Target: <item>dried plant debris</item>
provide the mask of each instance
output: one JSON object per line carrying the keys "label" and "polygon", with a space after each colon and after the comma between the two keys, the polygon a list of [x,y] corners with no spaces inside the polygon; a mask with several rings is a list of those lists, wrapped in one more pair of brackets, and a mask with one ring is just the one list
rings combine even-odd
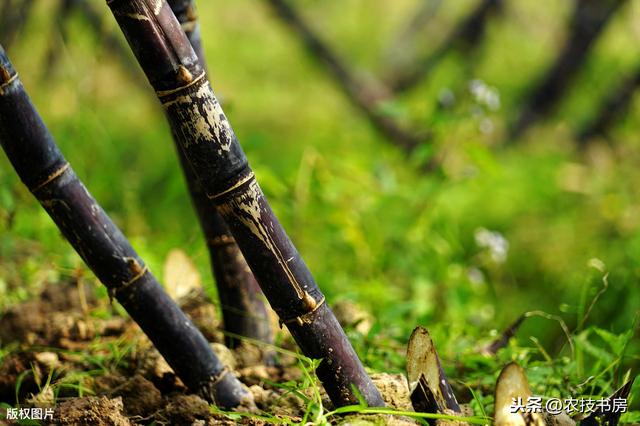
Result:
{"label": "dried plant debris", "polygon": [[514,401],[523,401],[525,406],[528,400],[532,395],[525,372],[517,363],[513,362],[507,365],[502,371],[498,378],[496,385],[495,398],[495,410],[494,421],[496,426],[542,426],[546,425],[555,426],[575,426],[576,422],[564,412],[553,414],[546,412],[530,412],[523,407],[514,406]]}
{"label": "dried plant debris", "polygon": [[509,342],[515,335],[518,330],[524,321],[527,317],[526,314],[522,314],[502,332],[502,334],[491,343],[482,349],[481,352],[486,355],[494,355],[501,349],[507,346]]}
{"label": "dried plant debris", "polygon": [[[13,348],[0,359],[0,402],[15,405],[16,399],[21,407],[50,407],[56,410],[53,420],[61,424],[87,425],[102,424],[158,424],[162,425],[221,424],[269,424],[263,421],[250,418],[230,418],[212,412],[209,403],[198,396],[188,394],[188,390],[151,342],[130,319],[118,317],[102,319],[92,316],[98,308],[102,313],[109,303],[106,298],[97,300],[90,289],[85,289],[87,304],[76,302],[78,295],[74,282],[48,285],[39,299],[12,306],[10,315],[2,317],[2,324],[12,325],[2,329],[11,339]],[[248,386],[256,401],[253,405],[241,405],[238,410],[246,413],[265,414],[301,421],[308,407],[297,393],[312,398],[313,388],[290,390],[304,378],[297,357],[280,353],[278,365],[265,365],[265,359],[271,347],[244,342],[232,351],[221,344],[221,324],[210,300],[194,289],[180,299],[193,318],[199,318],[210,328],[211,348],[230,367],[230,372]],[[99,330],[115,319],[120,323],[108,336],[91,334],[84,335],[68,334],[67,340],[49,339],[53,325],[77,329],[79,322],[95,321],[94,329]],[[404,378],[381,374],[376,380],[378,387],[388,393],[390,403],[408,398]],[[36,348],[28,341],[16,341],[14,335],[28,335],[35,341],[49,344],[46,349]],[[80,387],[91,397],[77,398]],[[321,391],[324,406],[331,406],[325,394]],[[38,312],[37,322],[27,317]],[[59,293],[55,300],[49,295]]]}
{"label": "dried plant debris", "polygon": [[544,426],[545,424],[541,414],[537,413],[526,413],[523,408],[516,412],[512,409],[513,401],[519,398],[526,400],[532,395],[527,378],[523,369],[517,363],[513,362],[505,367],[500,374],[496,383],[495,398],[495,407],[494,422],[495,426]]}
{"label": "dried plant debris", "polygon": [[449,414],[462,412],[445,375],[429,332],[424,327],[417,327],[413,332],[410,338],[407,351],[407,374],[412,404],[416,412]]}
{"label": "dried plant debris", "polygon": [[373,325],[373,319],[370,313],[368,312],[359,305],[353,302],[347,300],[343,300],[333,305],[333,311],[340,324],[347,329],[352,328],[365,336],[371,329]]}
{"label": "dried plant debris", "polygon": [[[604,412],[601,410],[597,410],[580,422],[580,426],[599,426],[597,425],[613,426],[617,425],[620,419],[622,412]],[[609,397],[608,400],[612,400],[619,398],[627,399],[631,391],[635,378],[633,377]]]}
{"label": "dried plant debris", "polygon": [[[103,312],[108,300],[96,298],[89,287],[79,294],[77,282],[65,282],[46,286],[40,299],[13,306],[2,319],[5,335],[31,335],[33,341],[46,342],[51,346],[35,348],[28,342],[17,343],[0,361],[0,401],[13,405],[17,398],[21,407],[47,407],[55,410],[54,421],[60,424],[90,425],[97,424],[141,424],[178,425],[241,424],[260,425],[281,419],[300,423],[308,414],[308,403],[319,392],[323,407],[332,408],[325,391],[312,387],[298,387],[305,379],[299,360],[292,351],[279,353],[276,366],[265,363],[271,346],[244,341],[232,350],[222,344],[220,314],[200,289],[194,289],[181,297],[180,302],[191,315],[207,326],[211,349],[248,388],[255,403],[241,405],[235,410],[245,414],[237,417],[217,412],[202,398],[191,394],[150,341],[130,319],[115,317],[101,319],[93,316],[97,309]],[[406,412],[412,411],[447,415],[456,417],[428,421],[435,426],[467,425],[462,419],[475,415],[468,405],[458,403],[445,376],[433,341],[427,329],[418,326],[412,334],[407,349],[407,375],[382,373],[370,374],[387,407]],[[511,412],[514,400],[520,397],[523,402],[532,395],[524,371],[513,362],[504,368],[496,385],[495,425],[550,425],[555,426],[598,425],[617,426],[619,414],[596,411],[572,418],[565,414]],[[425,420],[396,415],[355,413],[331,418],[335,424],[354,425],[399,425],[424,424]],[[60,332],[52,333],[53,327],[77,330],[91,319],[93,330],[102,330],[113,320],[120,322],[108,335],[65,333],[66,339],[59,340]],[[633,379],[612,394],[609,399],[629,397]],[[69,385],[82,387],[90,397],[80,397]],[[96,361],[106,369],[95,376]],[[38,312],[38,320],[22,318]]]}
{"label": "dried plant debris", "polygon": [[[526,410],[527,402],[532,395],[525,372],[517,363],[512,362],[503,369],[496,384],[495,397],[495,411],[494,422],[495,426],[575,426],[578,419],[580,426],[596,426],[600,425],[617,426],[622,412],[604,412],[597,410],[583,416],[577,415],[572,418],[564,410],[557,413],[551,413],[542,408],[538,410]],[[631,379],[607,399],[611,400],[617,398],[628,398],[634,379]]]}

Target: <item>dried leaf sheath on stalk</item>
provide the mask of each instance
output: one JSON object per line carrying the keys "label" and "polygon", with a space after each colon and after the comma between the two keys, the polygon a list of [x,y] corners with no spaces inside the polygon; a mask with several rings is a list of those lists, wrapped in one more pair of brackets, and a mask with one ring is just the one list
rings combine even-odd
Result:
{"label": "dried leaf sheath on stalk", "polygon": [[[185,156],[184,151],[180,149],[178,140],[174,138],[187,185],[207,243],[222,309],[224,330],[234,334],[272,343],[272,333],[267,311],[260,288],[255,279],[227,226],[203,190]],[[206,69],[206,62],[203,53],[198,22],[193,0],[170,0],[169,4],[185,32],[199,60],[202,67]],[[226,335],[227,346],[234,347],[237,343],[237,339],[231,335]]]}
{"label": "dried leaf sheath on stalk", "polygon": [[163,105],[175,137],[212,203],[216,205],[225,220],[273,309],[288,328],[306,356],[322,360],[317,373],[335,406],[357,403],[359,393],[369,405],[383,405],[382,398],[370,379],[302,259],[267,203],[236,137],[219,104],[189,42],[168,5],[164,1],[138,0],[112,0],[108,3],[144,71]]}
{"label": "dried leaf sheath on stalk", "polygon": [[62,233],[99,279],[139,325],[177,374],[189,388],[222,407],[234,407],[249,395],[241,383],[225,369],[198,330],[165,292],[123,235],[85,188],[61,153],[29,98],[3,50],[0,46],[0,143],[19,176],[51,217]]}

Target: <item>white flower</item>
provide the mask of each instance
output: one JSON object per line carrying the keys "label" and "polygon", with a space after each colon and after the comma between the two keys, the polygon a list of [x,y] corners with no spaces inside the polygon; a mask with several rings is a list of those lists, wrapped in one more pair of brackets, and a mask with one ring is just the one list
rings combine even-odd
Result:
{"label": "white flower", "polygon": [[483,272],[479,269],[475,267],[473,267],[468,270],[468,278],[470,282],[476,286],[480,286],[485,283],[485,278]]}
{"label": "white flower", "polygon": [[509,243],[503,236],[503,235],[496,231],[491,231],[484,228],[479,228],[475,231],[474,235],[476,243],[479,247],[488,249],[492,260],[496,263],[502,263],[506,261],[509,247]]}
{"label": "white flower", "polygon": [[480,123],[479,128],[480,132],[484,134],[491,134],[494,130],[494,126],[493,121],[489,118],[484,118]]}
{"label": "white flower", "polygon": [[438,97],[438,101],[440,105],[444,108],[451,108],[455,103],[456,102],[455,95],[452,90],[448,88],[444,88],[439,92]]}
{"label": "white flower", "polygon": [[475,79],[470,81],[469,85],[469,89],[476,102],[487,107],[490,110],[495,111],[500,108],[500,97],[498,92],[496,88],[489,86],[483,81],[479,79]]}

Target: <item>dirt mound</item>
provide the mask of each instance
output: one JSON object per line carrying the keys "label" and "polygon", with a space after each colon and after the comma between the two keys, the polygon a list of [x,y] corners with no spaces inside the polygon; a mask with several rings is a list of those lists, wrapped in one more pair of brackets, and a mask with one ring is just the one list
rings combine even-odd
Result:
{"label": "dirt mound", "polygon": [[[267,414],[285,418],[293,422],[302,421],[308,408],[306,401],[319,401],[325,407],[332,406],[322,388],[296,387],[306,378],[294,353],[244,342],[231,351],[221,343],[223,339],[215,307],[201,290],[192,290],[180,299],[179,303],[208,339],[213,350],[254,395],[255,405],[237,408],[245,414],[230,417],[218,412],[198,396],[191,394],[147,338],[130,319],[119,317],[107,300],[97,299],[90,286],[80,286],[74,281],[48,286],[36,300],[13,306],[0,315],[0,337],[3,347],[12,347],[0,361],[0,402],[16,405],[16,394],[20,407],[55,407],[54,421],[62,425],[183,425],[238,424],[261,425],[270,423],[259,416]],[[410,409],[406,380],[400,375],[380,374],[372,377],[389,405],[402,409]],[[351,424],[369,424],[381,421],[381,416],[347,416],[339,420]],[[285,338],[281,346],[291,348],[291,342]]]}
{"label": "dirt mound", "polygon": [[89,315],[91,311],[96,310],[100,305],[105,306],[105,302],[99,303],[95,296],[93,286],[72,281],[67,281],[47,286],[37,299],[13,306],[8,309],[0,315],[0,341],[3,345],[13,342],[19,342],[23,344],[71,349],[79,348],[78,342],[86,342],[98,336],[114,336],[122,333],[126,322],[124,318],[116,316],[106,319],[97,318]]}
{"label": "dirt mound", "polygon": [[55,423],[60,425],[89,426],[128,426],[132,425],[129,419],[123,415],[123,403],[121,398],[110,399],[105,397],[86,397],[82,398],[77,398],[64,402],[58,406],[54,415]]}

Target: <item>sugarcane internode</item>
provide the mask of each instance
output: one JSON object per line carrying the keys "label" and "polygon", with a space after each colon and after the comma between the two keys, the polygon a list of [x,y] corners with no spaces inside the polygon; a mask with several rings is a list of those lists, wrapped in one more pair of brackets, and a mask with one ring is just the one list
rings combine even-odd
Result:
{"label": "sugarcane internode", "polygon": [[275,216],[256,180],[240,145],[182,28],[166,3],[148,0],[110,0],[109,4],[118,23],[163,106],[179,148],[192,168],[208,197],[224,219],[269,302],[282,321],[288,328],[304,354],[311,358],[322,360],[317,373],[333,403],[338,406],[358,403],[360,394],[369,405],[384,405],[381,396],[367,375],[354,350],[332,312],[324,302],[324,297],[304,262]]}

